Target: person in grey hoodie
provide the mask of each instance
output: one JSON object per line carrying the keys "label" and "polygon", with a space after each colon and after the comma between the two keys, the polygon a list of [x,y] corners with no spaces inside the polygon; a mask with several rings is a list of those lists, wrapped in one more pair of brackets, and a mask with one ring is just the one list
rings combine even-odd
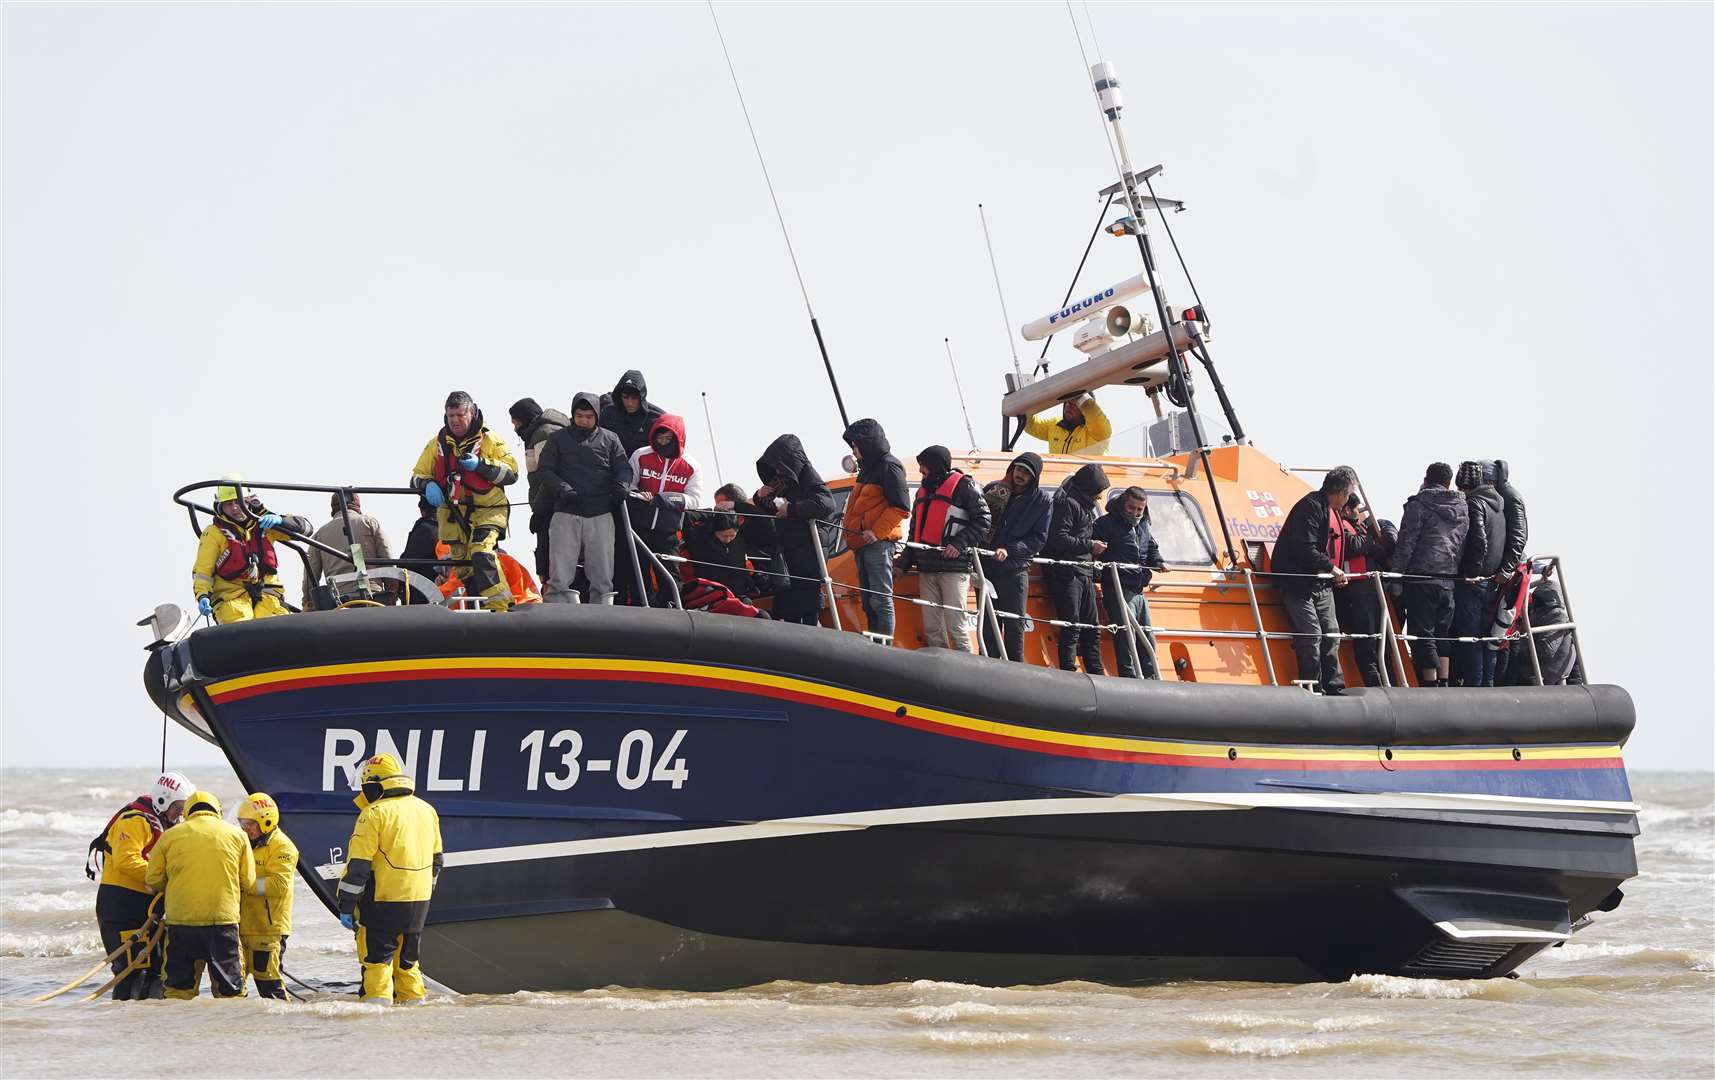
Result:
{"label": "person in grey hoodie", "polygon": [[1469,513],[1465,497],[1449,488],[1453,478],[1453,468],[1442,461],[1429,465],[1420,491],[1406,500],[1392,563],[1393,571],[1422,578],[1390,586],[1391,593],[1403,599],[1413,640],[1412,653],[1423,686],[1447,685],[1450,672],[1450,653],[1435,639],[1448,637],[1453,619],[1452,587],[1469,528]]}
{"label": "person in grey hoodie", "polygon": [[[1487,480],[1482,462],[1466,461],[1459,468],[1455,484],[1467,501],[1469,524],[1459,567],[1460,578],[1455,584],[1452,632],[1455,637],[1477,637],[1487,635],[1496,610],[1497,588],[1494,578],[1501,567],[1506,538],[1503,498]],[[1498,652],[1486,643],[1459,642],[1454,646],[1451,679],[1454,686],[1494,686]]]}
{"label": "person in grey hoodie", "polygon": [[570,425],[570,419],[558,410],[544,409],[532,398],[526,397],[513,404],[509,411],[514,430],[524,443],[528,493],[527,500],[532,508],[528,530],[536,536],[535,564],[538,579],[546,582],[549,572],[549,527],[552,514],[535,510],[541,485],[538,476],[541,448],[552,434]]}
{"label": "person in grey hoodie", "polygon": [[540,483],[531,509],[551,513],[549,530],[550,570],[544,595],[545,602],[575,603],[580,601],[572,586],[581,558],[594,604],[613,604],[614,594],[616,524],[613,511],[625,501],[633,475],[623,444],[613,432],[597,426],[599,400],[592,394],[578,393],[572,404],[572,424],[551,435],[541,448],[535,479]]}

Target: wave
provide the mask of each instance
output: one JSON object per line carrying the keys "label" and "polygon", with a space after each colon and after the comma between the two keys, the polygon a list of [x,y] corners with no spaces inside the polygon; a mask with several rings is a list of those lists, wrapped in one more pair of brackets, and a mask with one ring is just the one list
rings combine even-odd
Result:
{"label": "wave", "polygon": [[1455,1000],[1473,996],[1484,996],[1486,983],[1472,980],[1455,980],[1423,979],[1377,974],[1359,974],[1351,977],[1347,985],[1369,995],[1384,998],[1409,998],[1435,1000]]}
{"label": "wave", "polygon": [[1248,1056],[1272,1058],[1308,1054],[1357,1050],[1367,1046],[1367,1040],[1347,1041],[1334,1041],[1313,1036],[1293,1037],[1239,1036],[1204,1039],[1202,1044],[1208,1051],[1238,1056]]}
{"label": "wave", "polygon": [[932,1030],[924,1033],[932,1043],[947,1046],[965,1048],[986,1048],[1032,1042],[1036,1037],[1029,1033],[956,1030],[952,1031]]}
{"label": "wave", "polygon": [[98,957],[104,953],[99,935],[92,923],[88,930],[74,933],[0,933],[0,957],[26,958],[67,957],[88,954]]}
{"label": "wave", "polygon": [[1195,1015],[1186,1018],[1190,1023],[1248,1031],[1260,1028],[1277,1027],[1308,1030],[1320,1034],[1330,1034],[1366,1028],[1385,1023],[1384,1017],[1366,1014],[1338,1015],[1314,1018],[1280,1015],[1265,1015],[1236,1012],[1206,1015]]}
{"label": "wave", "polygon": [[1586,944],[1573,943],[1545,950],[1533,959],[1557,963],[1571,963],[1599,959],[1622,959],[1629,965],[1665,964],[1687,968],[1693,971],[1715,971],[1715,951],[1667,948],[1643,944],[1618,944],[1607,942]]}
{"label": "wave", "polygon": [[82,888],[50,893],[36,892],[7,897],[0,904],[0,921],[4,921],[16,913],[68,912],[89,913],[93,916],[94,902],[94,891]]}
{"label": "wave", "polygon": [[0,833],[39,831],[84,837],[93,837],[107,821],[106,817],[98,818],[61,811],[23,811],[9,808],[0,812]]}
{"label": "wave", "polygon": [[929,1024],[942,1024],[974,1017],[1024,1016],[1037,1014],[1040,1010],[1009,1006],[1003,1006],[971,1001],[961,1001],[945,1005],[928,1005],[909,1008],[902,1010],[904,1016],[916,1021]]}

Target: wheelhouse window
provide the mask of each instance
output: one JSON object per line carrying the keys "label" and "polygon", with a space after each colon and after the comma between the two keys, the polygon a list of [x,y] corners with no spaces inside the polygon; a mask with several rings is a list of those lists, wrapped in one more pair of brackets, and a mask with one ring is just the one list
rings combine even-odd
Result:
{"label": "wheelhouse window", "polygon": [[1159,547],[1163,560],[1168,564],[1211,566],[1216,564],[1216,552],[1200,504],[1180,491],[1147,491],[1151,534]]}

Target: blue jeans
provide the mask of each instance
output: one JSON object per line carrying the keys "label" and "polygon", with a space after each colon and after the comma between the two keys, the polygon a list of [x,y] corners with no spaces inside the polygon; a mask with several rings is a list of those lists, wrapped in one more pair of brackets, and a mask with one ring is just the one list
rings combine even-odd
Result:
{"label": "blue jeans", "polygon": [[854,556],[859,586],[864,590],[861,599],[870,632],[892,637],[895,627],[892,566],[895,544],[891,541],[879,540],[855,549]]}
{"label": "blue jeans", "polygon": [[[1461,581],[1454,586],[1454,617],[1452,629],[1453,636],[1487,636],[1492,628],[1498,588],[1490,581],[1473,584]],[[1468,686],[1494,686],[1499,652],[1485,644],[1457,643],[1453,650],[1452,682]]]}

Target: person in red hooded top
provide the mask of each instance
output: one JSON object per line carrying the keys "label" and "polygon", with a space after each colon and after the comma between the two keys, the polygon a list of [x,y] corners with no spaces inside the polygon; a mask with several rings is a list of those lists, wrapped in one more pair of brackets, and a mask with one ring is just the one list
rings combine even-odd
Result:
{"label": "person in red hooded top", "polygon": [[[627,507],[633,533],[657,554],[675,554],[680,546],[679,534],[686,513],[702,506],[702,471],[696,459],[685,453],[685,425],[681,416],[667,413],[657,418],[649,430],[648,444],[631,454],[632,485]],[[645,580],[655,599],[629,597],[635,586],[627,559],[615,570],[623,602],[665,605],[666,582],[656,580],[651,566],[643,565]]]}

